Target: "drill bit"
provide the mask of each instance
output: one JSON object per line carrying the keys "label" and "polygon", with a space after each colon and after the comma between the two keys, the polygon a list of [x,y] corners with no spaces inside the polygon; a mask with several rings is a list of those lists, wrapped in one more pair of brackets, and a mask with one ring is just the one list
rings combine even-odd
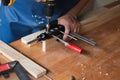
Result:
{"label": "drill bit", "polygon": [[46,33],[48,33],[50,28],[50,19],[51,18],[47,17],[47,21],[46,28]]}

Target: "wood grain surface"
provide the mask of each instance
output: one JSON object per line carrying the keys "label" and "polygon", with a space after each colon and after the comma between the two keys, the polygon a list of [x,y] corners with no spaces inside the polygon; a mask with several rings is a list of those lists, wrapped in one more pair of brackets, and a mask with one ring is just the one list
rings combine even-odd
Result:
{"label": "wood grain surface", "polygon": [[[103,17],[102,19],[102,14],[97,16],[96,20],[100,21],[99,22],[98,25],[94,25],[92,24],[86,27],[85,28],[83,24],[84,29],[87,29],[87,31],[83,31],[83,35],[97,42],[97,44],[96,46],[92,46],[86,43],[79,40],[80,41],[73,41],[73,43],[78,45],[83,48],[84,51],[83,51],[81,55],[79,55],[72,51],[66,48],[61,44],[57,42],[53,39],[47,40],[47,52],[45,52],[45,53],[41,51],[41,42],[31,47],[29,47],[24,44],[19,40],[12,43],[10,45],[15,48],[22,53],[32,59],[36,62],[41,65],[48,70],[47,76],[51,77],[54,80],[71,80],[72,75],[73,76],[77,79],[75,80],[120,80],[120,5],[112,9],[110,9],[112,14],[114,10],[118,12],[114,14],[106,16],[103,13]],[[12,73],[9,79],[5,79],[1,76],[0,75],[0,80],[18,80],[16,75],[13,73]],[[0,61],[2,64],[2,61],[1,60],[8,61],[10,60],[6,60],[1,54],[0,57]],[[32,77],[31,76],[32,80],[46,80],[46,78],[42,77],[38,79],[35,79]],[[109,14],[107,12],[107,10],[105,14]],[[98,20],[101,19],[102,21]],[[98,22],[94,23],[97,24],[97,23]],[[106,19],[108,20],[103,20]]]}

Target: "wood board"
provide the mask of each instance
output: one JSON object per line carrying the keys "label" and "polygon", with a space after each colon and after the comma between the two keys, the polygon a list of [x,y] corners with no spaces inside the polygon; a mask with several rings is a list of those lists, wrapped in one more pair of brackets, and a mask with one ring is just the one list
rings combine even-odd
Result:
{"label": "wood board", "polygon": [[0,41],[0,53],[2,54],[7,58],[12,61],[16,61],[15,60],[19,61],[21,65],[25,68],[26,71],[30,73],[30,74],[36,78],[38,78],[46,74],[46,69],[45,69],[36,63],[31,60],[25,56],[23,55],[19,52],[8,45],[2,41]]}

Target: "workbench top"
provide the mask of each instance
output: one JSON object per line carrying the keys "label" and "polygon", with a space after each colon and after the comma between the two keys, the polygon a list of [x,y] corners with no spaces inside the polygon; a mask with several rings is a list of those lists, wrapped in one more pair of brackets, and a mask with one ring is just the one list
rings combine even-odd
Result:
{"label": "workbench top", "polygon": [[[36,62],[41,65],[48,70],[47,76],[48,76],[54,80],[71,80],[71,76],[73,76],[77,79],[75,80],[120,80],[120,35],[120,5],[118,5],[95,16],[85,21],[81,22],[82,25],[81,32],[82,35],[91,39],[92,39],[97,42],[97,45],[96,46],[92,46],[82,41],[73,41],[73,43],[79,45],[84,50],[81,54],[77,54],[74,52],[66,48],[61,44],[57,42],[53,39],[48,40],[47,43],[47,52],[42,52],[41,49],[41,42],[40,42],[36,44],[31,47],[29,47],[22,43],[21,40],[16,41],[10,44],[13,47]],[[12,73],[9,79],[6,79],[9,80],[18,80],[15,74],[13,73]],[[0,63],[2,59],[4,62],[10,60],[5,59],[5,57],[1,55],[0,56]],[[39,78],[40,79],[34,79],[31,75],[32,80],[47,80],[43,77]],[[2,76],[0,76],[0,80],[6,80]]]}

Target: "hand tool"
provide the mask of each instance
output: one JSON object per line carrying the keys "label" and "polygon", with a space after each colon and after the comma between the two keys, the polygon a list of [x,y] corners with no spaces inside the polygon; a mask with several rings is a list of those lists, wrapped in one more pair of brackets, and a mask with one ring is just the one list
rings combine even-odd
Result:
{"label": "hand tool", "polygon": [[[2,74],[1,74],[4,78],[8,78],[9,77],[9,73],[6,71],[7,72],[2,72]],[[0,64],[1,66],[1,62]]]}
{"label": "hand tool", "polygon": [[[64,29],[64,26],[60,25],[57,24],[57,22],[55,22],[55,24],[52,24],[52,25],[50,24],[51,27],[50,28],[48,32],[41,33],[41,34],[37,36],[38,37],[33,40],[27,43],[27,44],[29,44],[35,41],[41,41],[41,40],[45,40],[51,38],[51,37],[57,38],[61,43],[63,43],[67,47],[73,50],[74,51],[80,53],[82,49],[78,47],[75,46],[75,45],[67,43],[67,42],[63,41],[62,39],[58,39],[59,37],[57,37],[58,35],[63,35],[63,34],[66,34],[64,31],[65,29]],[[77,34],[77,33],[74,33],[72,32],[72,33],[70,33],[70,35],[69,34],[67,36],[73,39],[76,40],[76,38],[84,41],[92,45],[94,45],[97,43],[87,38]],[[56,37],[55,36],[56,36]],[[78,51],[77,51],[78,50]]]}
{"label": "hand tool", "polygon": [[[48,33],[47,32],[45,32],[37,36],[37,38],[32,41],[28,42],[29,45],[31,43],[37,40],[38,41],[49,39],[49,38],[54,37],[56,39],[59,40],[60,42],[63,43],[67,48],[69,48],[74,51],[80,54],[81,53],[82,49],[79,47],[75,45],[66,42],[58,37],[57,37],[58,35],[62,35],[60,31],[64,31],[64,27],[62,25],[59,25],[56,27],[56,26],[53,26],[54,28],[50,29]],[[61,30],[59,31],[59,30]]]}
{"label": "hand tool", "polygon": [[5,64],[1,64],[0,67],[0,72],[1,74],[5,74],[7,72],[14,71],[20,80],[31,80],[24,69],[18,61],[13,61]]}
{"label": "hand tool", "polygon": [[[50,26],[52,26],[52,27],[50,27],[49,32],[45,32],[40,34],[40,35],[37,36],[34,40],[27,42],[27,44],[30,44],[36,41],[41,41],[41,40],[45,40],[48,39],[52,37],[51,34],[58,35],[61,34],[59,31],[64,31],[64,27],[62,25],[59,25],[57,24],[57,20],[54,21],[53,22],[50,22]],[[58,30],[59,30],[59,31]]]}
{"label": "hand tool", "polygon": [[81,53],[82,49],[81,48],[77,46],[67,42],[54,35],[50,35],[53,37],[56,39],[58,39],[56,40],[62,43],[68,48],[78,53],[79,55]]}
{"label": "hand tool", "polygon": [[94,46],[95,44],[96,46],[96,42],[92,40],[82,36],[76,33],[72,32],[71,34],[70,32],[70,35],[77,38],[81,40]]}
{"label": "hand tool", "polygon": [[55,30],[56,30],[65,35],[66,35],[72,39],[77,40],[76,38],[62,31],[55,28]]}

